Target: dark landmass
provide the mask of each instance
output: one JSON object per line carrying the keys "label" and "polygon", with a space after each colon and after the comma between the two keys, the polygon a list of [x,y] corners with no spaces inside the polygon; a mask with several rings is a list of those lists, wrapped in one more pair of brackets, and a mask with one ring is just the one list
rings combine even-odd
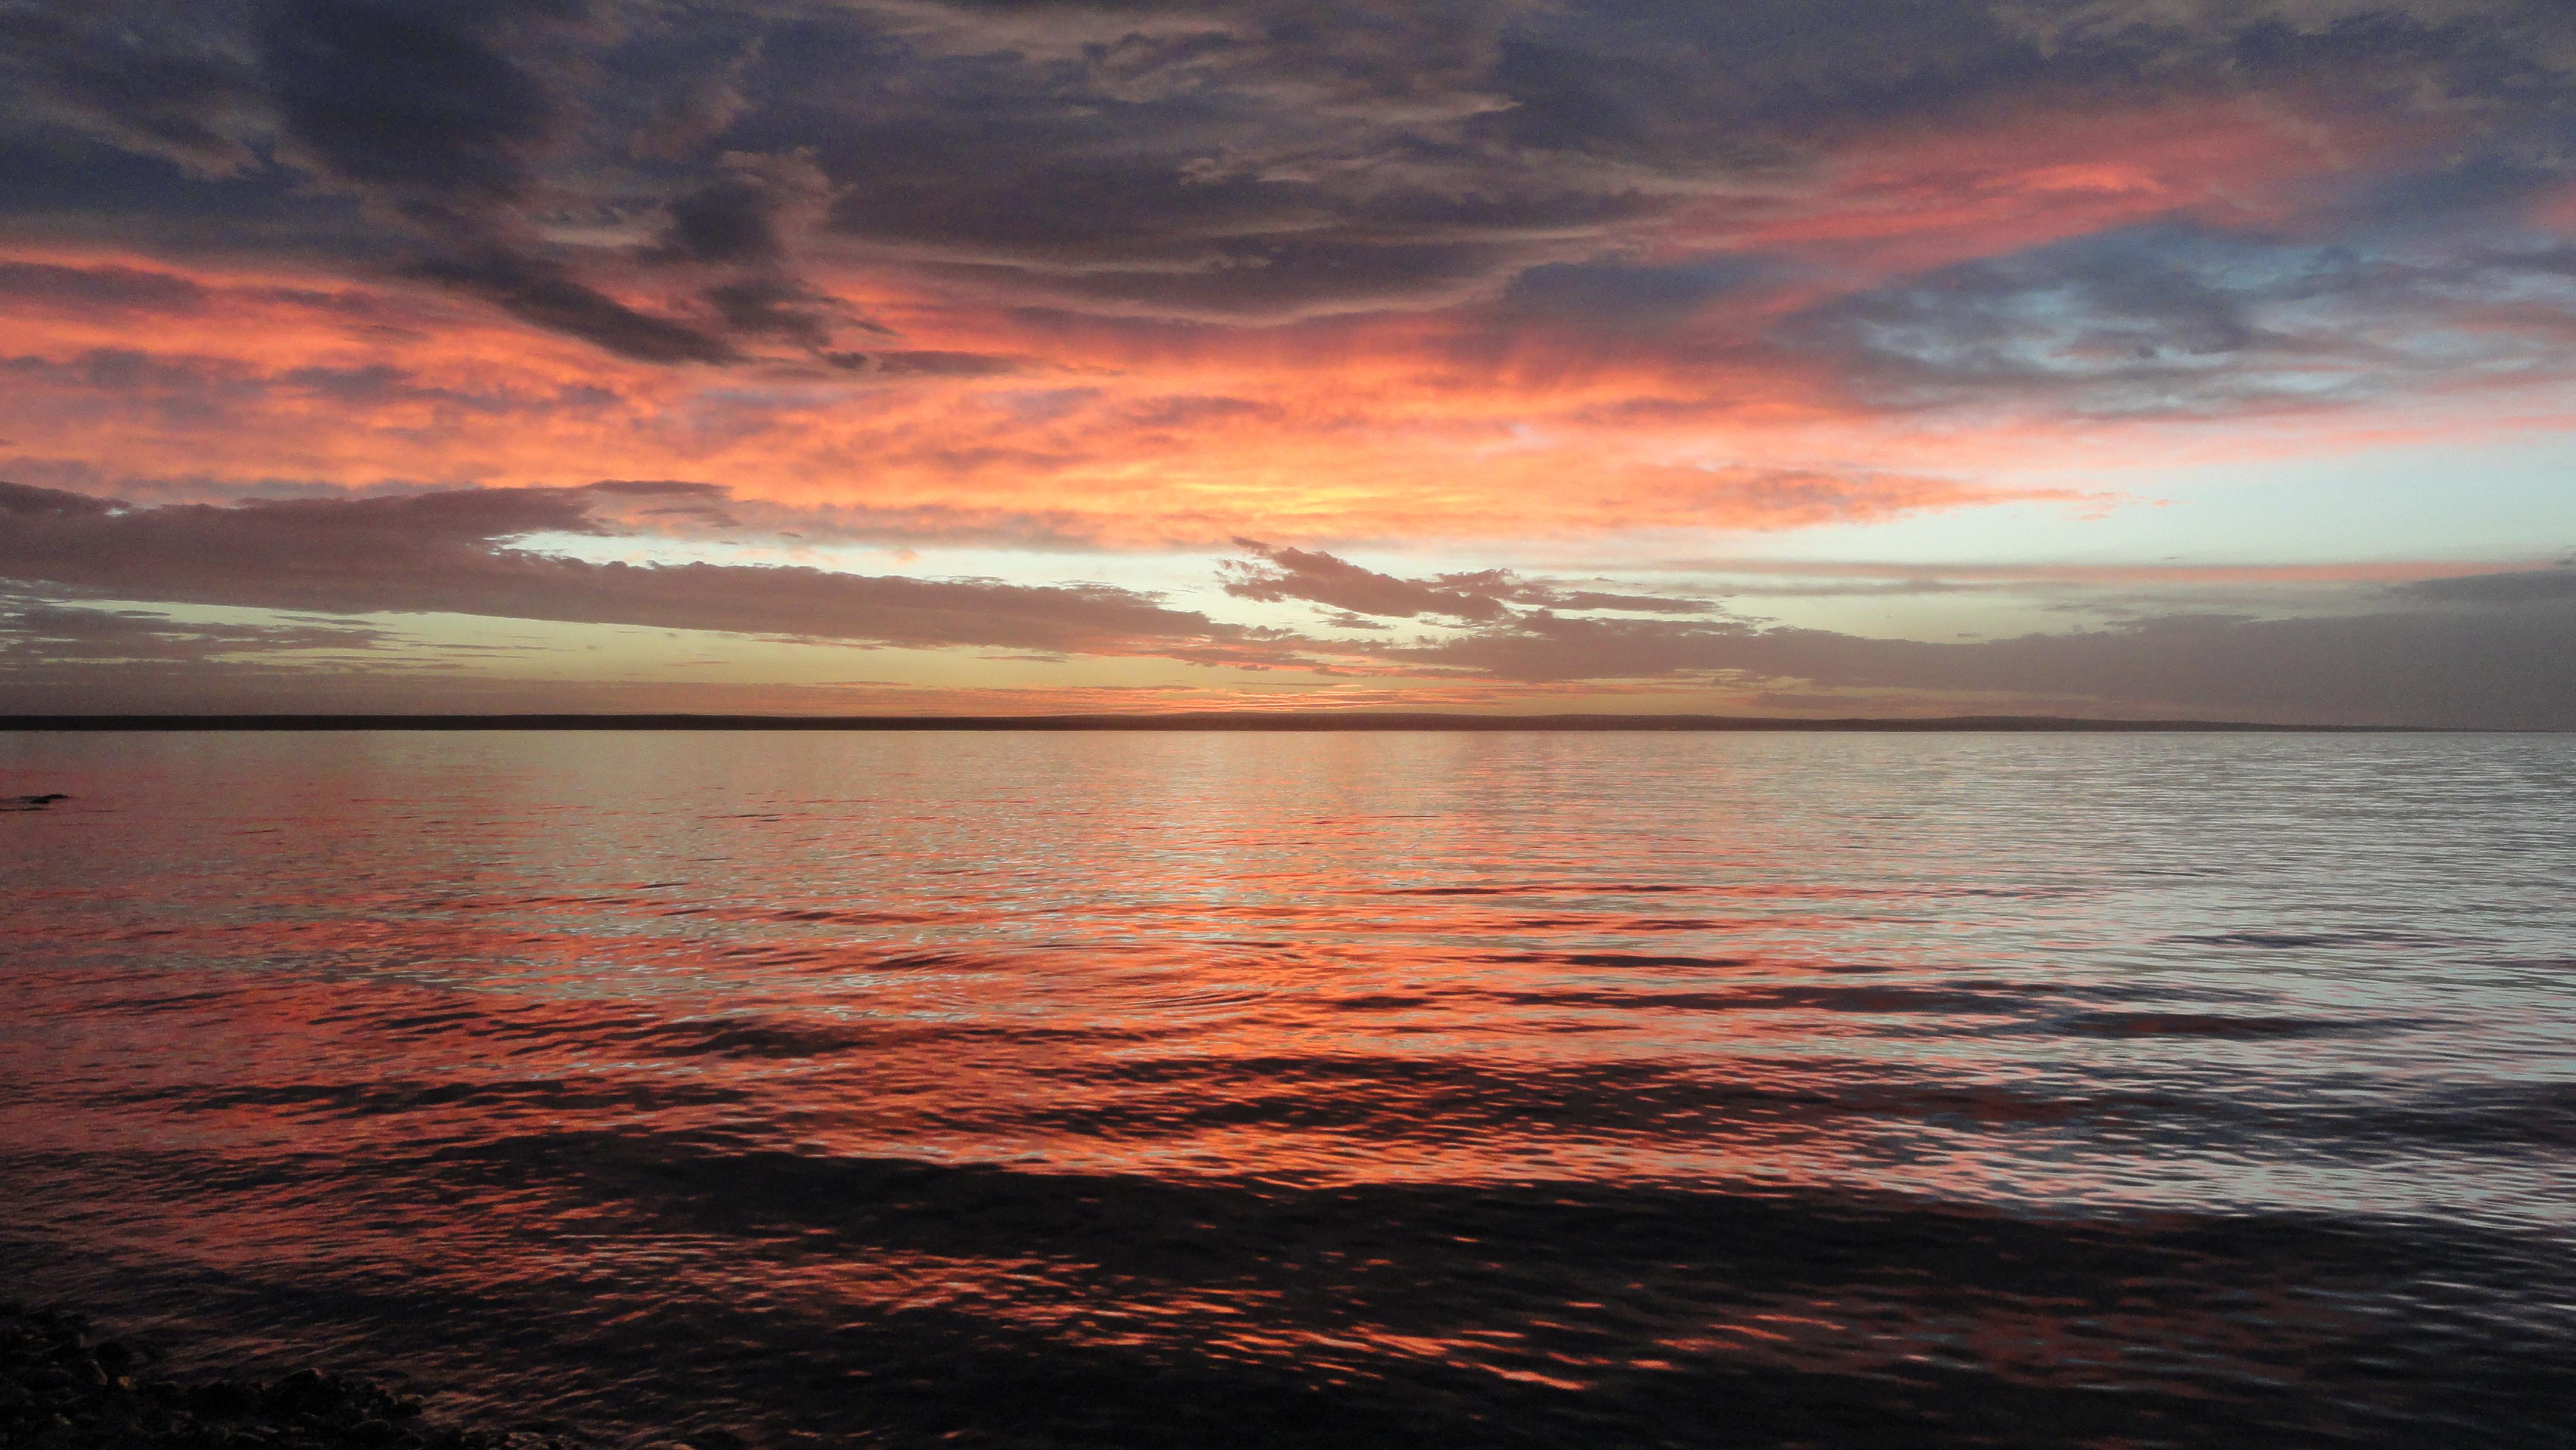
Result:
{"label": "dark landmass", "polygon": [[657,714],[293,715],[0,715],[0,731],[646,730],[699,731],[1328,731],[2047,732],[2441,733],[2432,727],[2293,725],[2233,721],[2100,719],[2039,716],[1979,716],[1821,719],[1660,714],[1648,715],[1575,714],[1515,715],[1346,712],[1186,712],[1182,713],[1001,716],[785,716]]}
{"label": "dark landmass", "polygon": [[564,1450],[564,1442],[520,1432],[471,1430],[429,1422],[418,1401],[379,1386],[305,1368],[272,1381],[224,1380],[189,1383],[137,1377],[146,1367],[145,1357],[123,1343],[95,1339],[84,1316],[62,1310],[0,1302],[0,1450],[247,1450]]}

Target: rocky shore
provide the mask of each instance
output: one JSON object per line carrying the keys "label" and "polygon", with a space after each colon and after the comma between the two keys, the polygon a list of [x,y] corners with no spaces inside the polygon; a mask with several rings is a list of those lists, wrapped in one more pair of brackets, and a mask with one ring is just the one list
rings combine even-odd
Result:
{"label": "rocky shore", "polygon": [[184,1383],[144,1376],[145,1358],[121,1343],[94,1338],[84,1317],[64,1310],[0,1303],[0,1450],[108,1450],[498,1450],[566,1450],[563,1442],[522,1433],[462,1429],[430,1422],[418,1401],[373,1384],[305,1368],[272,1381],[226,1380]]}

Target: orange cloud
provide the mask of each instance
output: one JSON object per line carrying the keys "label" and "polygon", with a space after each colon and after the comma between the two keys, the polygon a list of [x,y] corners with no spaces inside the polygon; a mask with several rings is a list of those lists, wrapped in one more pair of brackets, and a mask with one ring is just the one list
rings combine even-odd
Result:
{"label": "orange cloud", "polygon": [[1822,163],[1822,181],[1796,196],[1721,200],[1684,214],[1672,229],[1675,246],[1796,250],[1815,261],[1877,277],[1998,254],[2159,218],[2185,216],[2214,224],[2264,226],[2282,223],[2331,184],[2431,139],[2272,96],[2222,99],[2179,98],[2113,108],[2012,106],[1925,134],[1913,131],[1861,138]]}
{"label": "orange cloud", "polygon": [[[1708,200],[1637,234],[1641,267],[1796,257],[1753,283],[1715,282],[1630,324],[1593,308],[1515,313],[1508,300],[1257,325],[1192,324],[1011,307],[904,264],[825,254],[810,258],[809,281],[871,329],[839,353],[777,343],[771,354],[724,367],[643,363],[516,319],[489,301],[412,281],[310,274],[287,262],[177,264],[127,252],[22,249],[0,259],[0,316],[9,324],[0,467],[26,481],[166,497],[391,484],[574,484],[602,478],[706,480],[753,500],[914,520],[918,532],[1138,546],[1202,544],[1244,533],[1312,540],[1539,537],[1634,528],[1783,529],[2076,494],[2013,483],[2016,470],[2060,467],[2071,444],[2119,458],[2191,444],[2164,419],[2071,422],[2039,404],[1940,414],[1861,396],[1846,357],[1780,345],[1771,332],[1785,316],[1886,276],[2172,215],[2243,224],[2280,220],[2296,198],[2400,147],[2395,135],[2278,98],[2170,101],[2105,110],[1993,109],[1930,133],[1845,135],[1805,189]],[[583,272],[605,294],[658,317],[693,304],[660,295],[630,251],[591,247]],[[2287,397],[2262,404],[2274,419],[2329,405]]]}
{"label": "orange cloud", "polygon": [[20,307],[0,428],[20,460],[80,460],[99,480],[172,480],[244,491],[285,479],[355,488],[391,482],[574,483],[601,477],[709,478],[745,496],[811,506],[938,509],[964,519],[1045,512],[1073,532],[1120,544],[1199,542],[1253,529],[1309,537],[1526,534],[1656,525],[1768,528],[1974,502],[1997,491],[1875,473],[1839,482],[1764,447],[1766,427],[1828,416],[1800,378],[1742,365],[1709,368],[1693,401],[1660,421],[1630,410],[1661,381],[1641,368],[1543,366],[1544,347],[1467,360],[1465,322],[1418,317],[1242,332],[1073,326],[1015,330],[993,313],[915,305],[900,314],[942,356],[1015,358],[1006,369],[845,371],[804,361],[720,370],[647,366],[520,326],[465,301],[404,286],[301,283],[272,275],[176,269],[122,257],[47,256],[20,261],[187,297],[148,316]]}

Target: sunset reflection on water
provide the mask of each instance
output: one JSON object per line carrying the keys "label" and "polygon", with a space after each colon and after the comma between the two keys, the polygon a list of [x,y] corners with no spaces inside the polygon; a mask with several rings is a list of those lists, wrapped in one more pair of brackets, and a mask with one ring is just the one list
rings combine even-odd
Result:
{"label": "sunset reflection on water", "polygon": [[9,737],[0,790],[66,790],[70,801],[0,822],[12,839],[0,1242],[37,1283],[250,1352],[414,1365],[469,1411],[585,1423],[933,1434],[1067,1412],[1027,1384],[1113,1384],[1139,1365],[1221,1397],[1352,1393],[1392,1427],[1508,1413],[1542,1439],[1688,1437],[1703,1391],[1793,1418],[1827,1401],[1917,1417],[1914,1384],[1966,1375],[2008,1413],[2114,1436],[2162,1427],[2260,1442],[2286,1376],[2310,1385],[2307,1419],[2412,1414],[2465,1373],[2457,1346],[2506,1326],[2535,1352],[2568,1345],[2576,888],[2563,835],[2576,751],[2559,738],[1349,735],[540,735]]}

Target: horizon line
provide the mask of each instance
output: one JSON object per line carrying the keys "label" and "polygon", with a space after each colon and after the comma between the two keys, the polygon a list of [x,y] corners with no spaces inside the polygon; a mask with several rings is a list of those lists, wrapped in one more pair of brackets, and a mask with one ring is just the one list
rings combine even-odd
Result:
{"label": "horizon line", "polygon": [[1157,714],[1097,713],[1010,715],[795,715],[571,712],[434,714],[290,713],[170,714],[63,714],[0,716],[0,732],[623,730],[674,731],[1035,731],[1527,732],[2194,733],[2565,733],[2547,728],[2365,724],[2309,724],[2197,719],[2137,719],[2032,715],[1963,715],[1932,717],[1777,717],[1694,714],[1484,714],[1372,711],[1184,711]]}

